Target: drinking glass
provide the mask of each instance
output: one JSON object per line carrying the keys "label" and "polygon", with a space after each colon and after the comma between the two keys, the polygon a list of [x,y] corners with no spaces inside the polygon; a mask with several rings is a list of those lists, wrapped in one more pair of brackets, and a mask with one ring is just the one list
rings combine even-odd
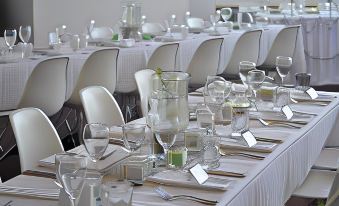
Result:
{"label": "drinking glass", "polygon": [[246,61],[241,61],[239,64],[239,74],[240,78],[244,85],[248,86],[247,79],[249,71],[255,70],[256,68],[256,64],[254,62]]}
{"label": "drinking glass", "polygon": [[202,161],[203,167],[207,169],[211,169],[216,168],[219,166],[220,153],[219,155],[220,137],[218,136],[216,136],[211,133],[211,134],[204,135],[202,139],[203,147],[201,151]]}
{"label": "drinking glass", "polygon": [[284,78],[289,74],[290,68],[292,64],[292,59],[291,57],[277,56],[276,59],[276,69],[278,73],[281,78],[281,87],[284,83]]}
{"label": "drinking glass", "polygon": [[216,32],[216,23],[219,21],[220,17],[220,10],[217,10],[214,14],[210,15],[210,20],[212,24],[214,32],[215,30]]}
{"label": "drinking glass", "polygon": [[104,154],[108,145],[109,141],[109,129],[106,125],[98,123],[92,123],[90,124],[86,124],[84,128],[83,137],[85,147],[92,161],[96,163]]}
{"label": "drinking glass", "polygon": [[65,192],[68,194],[73,206],[77,205],[76,204],[76,199],[78,199],[79,198],[83,188],[85,180],[87,170],[84,168],[83,168],[70,173],[66,173],[62,175],[62,180]]}
{"label": "drinking glass", "polygon": [[226,81],[225,79],[219,76],[208,76],[207,79],[204,89],[204,93],[203,91],[205,105],[209,108],[211,112],[217,115],[225,101],[225,98],[227,98],[231,91],[231,82]]}
{"label": "drinking glass", "polygon": [[122,126],[123,132],[123,138],[125,147],[132,152],[134,152],[139,149],[144,141],[146,133],[145,134],[146,129],[146,125],[140,124],[126,124]]}
{"label": "drinking glass", "polygon": [[173,145],[176,139],[176,135],[181,131],[185,130],[188,125],[188,113],[187,96],[166,96],[166,91],[162,91],[162,95],[158,93],[152,95],[150,103],[152,112],[153,112],[152,116],[151,125],[152,131],[155,135],[157,140],[164,150],[165,156],[167,158],[167,152],[169,148]]}
{"label": "drinking glass", "polygon": [[222,19],[226,22],[232,17],[232,9],[230,8],[222,8],[220,11]]}
{"label": "drinking glass", "polygon": [[19,36],[21,40],[24,44],[27,44],[29,42],[31,35],[31,26],[27,25],[29,26],[20,26],[19,31]]}
{"label": "drinking glass", "polygon": [[102,203],[103,206],[111,206],[115,205],[124,206],[130,206],[132,201],[133,189],[133,188],[129,182],[123,181],[115,181],[111,182],[107,182],[105,183],[101,186],[100,195]]}
{"label": "drinking glass", "polygon": [[10,52],[11,52],[16,41],[17,36],[17,32],[14,28],[13,30],[5,30],[4,32],[4,36],[6,44],[9,48]]}
{"label": "drinking glass", "polygon": [[255,99],[257,98],[257,92],[260,88],[265,79],[265,72],[261,70],[253,70],[248,72],[247,81],[247,82],[253,91]]}
{"label": "drinking glass", "polygon": [[277,87],[276,90],[274,100],[274,105],[275,109],[279,110],[280,111],[282,107],[289,104],[290,102],[290,90],[288,88],[282,87]]}

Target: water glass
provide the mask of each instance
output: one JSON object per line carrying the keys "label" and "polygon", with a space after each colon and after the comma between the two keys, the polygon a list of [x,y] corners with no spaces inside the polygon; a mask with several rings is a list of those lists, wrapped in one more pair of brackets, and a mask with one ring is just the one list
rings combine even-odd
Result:
{"label": "water glass", "polygon": [[310,86],[311,74],[307,73],[297,73],[296,75],[295,73],[296,81],[296,89],[303,90],[307,90]]}
{"label": "water glass", "polygon": [[274,101],[274,106],[279,109],[284,106],[289,104],[290,102],[290,90],[288,88],[282,87],[277,87],[276,89]]}
{"label": "water glass", "polygon": [[146,133],[146,125],[142,124],[126,124],[122,126],[123,132],[123,138],[125,147],[132,152],[134,152],[140,148],[145,139]]}
{"label": "water glass", "polygon": [[232,132],[232,136],[236,136],[242,132],[246,130],[248,130],[249,124],[249,108],[247,107],[233,107],[232,112],[232,119],[231,124]]}
{"label": "water glass", "polygon": [[117,206],[115,205],[124,206],[131,206],[132,202],[133,188],[129,182],[123,181],[114,181],[112,182],[107,182],[102,185],[101,188],[100,194],[102,203],[103,206]]}
{"label": "water glass", "polygon": [[62,175],[63,188],[68,195],[74,206],[76,205],[76,201],[80,196],[83,188],[87,170],[84,168],[83,168],[70,173],[66,173]]}
{"label": "water glass", "polygon": [[219,161],[220,157],[219,151],[220,141],[220,137],[212,134],[207,134],[203,136],[202,140],[203,144],[203,147],[201,151],[202,162],[202,166],[207,169],[211,169],[216,168],[220,165]]}
{"label": "water glass", "polygon": [[99,161],[100,159],[104,154],[107,148],[109,141],[109,129],[106,125],[98,123],[93,123],[89,124],[86,124],[84,128],[83,137],[85,147],[88,154],[92,161],[95,162]]}
{"label": "water glass", "polygon": [[202,128],[214,130],[214,114],[207,108],[198,108],[196,112],[197,120],[197,124],[198,128]]}
{"label": "water glass", "polygon": [[284,83],[284,78],[288,75],[290,71],[290,67],[292,66],[292,59],[291,57],[277,56],[276,59],[276,69],[278,73],[281,78],[281,85],[285,84]]}
{"label": "water glass", "polygon": [[70,45],[73,51],[77,51],[80,47],[80,40],[79,35],[73,35],[71,38]]}
{"label": "water glass", "polygon": [[184,132],[184,136],[185,146],[188,150],[189,151],[196,152],[201,150],[202,148],[202,138],[204,133],[206,133],[206,131],[205,129],[193,128],[191,129],[189,129]]}
{"label": "water glass", "polygon": [[57,33],[55,32],[50,32],[48,35],[49,43],[49,47],[53,49],[59,49],[60,47],[60,41]]}
{"label": "water glass", "polygon": [[13,30],[5,30],[4,32],[4,36],[6,44],[9,48],[9,49],[11,52],[16,41],[17,36],[17,32],[14,28]]}

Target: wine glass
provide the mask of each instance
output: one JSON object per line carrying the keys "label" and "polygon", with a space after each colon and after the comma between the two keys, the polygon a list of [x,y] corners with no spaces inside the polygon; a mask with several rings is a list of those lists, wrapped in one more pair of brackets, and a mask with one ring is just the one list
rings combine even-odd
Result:
{"label": "wine glass", "polygon": [[123,138],[125,147],[132,152],[134,152],[141,147],[141,145],[143,142],[145,138],[146,132],[145,134],[146,125],[142,124],[126,124],[122,126],[123,132]]}
{"label": "wine glass", "polygon": [[152,94],[150,99],[151,113],[152,111],[150,123],[152,131],[155,135],[158,142],[163,147],[164,151],[165,158],[167,158],[167,154],[168,150],[174,143],[176,139],[176,135],[187,128],[189,122],[188,115],[188,111],[187,96],[173,95],[167,91],[159,91]]}
{"label": "wine glass", "polygon": [[75,206],[76,204],[76,198],[77,200],[80,196],[82,189],[83,188],[87,170],[85,169],[87,168],[82,168],[78,170],[70,173],[66,173],[62,175],[62,180],[65,192],[68,194],[72,204],[72,206]]}
{"label": "wine glass", "polygon": [[285,84],[284,83],[284,78],[289,74],[290,68],[292,64],[292,59],[291,57],[277,56],[276,59],[276,69],[278,73],[281,78],[281,85]]}
{"label": "wine glass", "polygon": [[219,21],[220,17],[220,10],[217,10],[215,13],[210,15],[210,20],[212,24],[214,32],[215,30],[216,32],[216,23]]}
{"label": "wine glass", "polygon": [[248,72],[247,81],[247,82],[253,91],[255,99],[257,98],[257,92],[260,88],[265,79],[265,72],[261,70],[253,70]]}
{"label": "wine glass", "polygon": [[241,61],[239,64],[239,74],[240,78],[244,85],[248,86],[247,81],[248,72],[256,69],[256,64],[254,62],[246,61]]}
{"label": "wine glass", "polygon": [[72,173],[80,169],[85,168],[86,168],[87,164],[87,159],[85,156],[74,154],[76,153],[63,152],[65,153],[59,153],[55,155],[56,175],[57,180],[63,187],[62,175],[68,173]]}
{"label": "wine glass", "polygon": [[100,160],[100,159],[104,154],[107,148],[109,141],[109,129],[106,125],[98,123],[93,123],[89,124],[86,124],[84,128],[83,137],[85,147],[87,152],[88,152],[89,156],[94,163],[95,163]]}
{"label": "wine glass", "polygon": [[19,36],[21,40],[24,44],[27,44],[29,42],[31,35],[31,26],[27,25],[29,26],[20,26],[19,31]]}
{"label": "wine glass", "polygon": [[204,89],[204,93],[203,91],[205,105],[209,108],[212,113],[217,114],[220,110],[223,104],[224,104],[225,98],[227,98],[230,93],[231,89],[231,82],[226,81],[225,79],[219,76],[208,76],[207,79]]}
{"label": "wine glass", "polygon": [[14,29],[10,30],[5,30],[4,32],[4,36],[6,44],[9,48],[10,52],[11,52],[16,41],[17,35],[17,31]]}
{"label": "wine glass", "polygon": [[188,24],[188,20],[191,16],[190,10],[189,12],[188,10],[185,14],[185,22],[187,26]]}
{"label": "wine glass", "polygon": [[220,10],[222,19],[226,22],[232,17],[232,9],[230,8],[223,8]]}

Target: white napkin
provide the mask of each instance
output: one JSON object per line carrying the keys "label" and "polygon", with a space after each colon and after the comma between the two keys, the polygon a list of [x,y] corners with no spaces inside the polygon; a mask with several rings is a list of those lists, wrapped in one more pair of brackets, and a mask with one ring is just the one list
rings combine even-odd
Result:
{"label": "white napkin", "polygon": [[243,144],[243,142],[239,140],[230,139],[226,137],[222,137],[220,143],[220,147],[223,148],[237,149],[242,150],[258,152],[272,152],[278,145],[278,144],[266,142],[257,142],[257,144],[252,147],[249,147]]}
{"label": "white napkin", "polygon": [[224,171],[234,173],[247,174],[250,170],[252,168],[256,165],[256,162],[247,160],[237,159],[231,159],[221,158],[219,162],[220,162],[220,166],[212,171]]}
{"label": "white napkin", "polygon": [[215,182],[216,178],[211,178],[209,179],[204,183],[200,185],[198,183],[190,173],[188,173],[180,171],[174,171],[171,170],[167,171],[163,171],[153,175],[149,176],[146,180],[162,184],[169,185],[184,187],[193,188],[200,188],[211,189],[226,190],[230,187],[233,182],[232,180],[224,179],[220,179],[220,182],[216,181]]}
{"label": "white napkin", "polygon": [[[110,153],[115,150],[117,151],[110,156],[109,156],[103,160],[101,160],[96,163],[96,168],[94,163],[90,160],[88,160],[88,163],[87,168],[92,169],[96,169],[100,171],[104,171],[111,166],[116,163],[128,157],[129,153],[125,150],[120,147],[121,146],[109,144],[104,154],[104,156]],[[55,155],[53,155],[39,161],[39,165],[41,166],[48,167],[55,167]],[[81,145],[77,147],[69,151],[69,152],[78,154],[88,156],[88,154],[84,146],[85,145]]]}
{"label": "white napkin", "polygon": [[5,194],[18,195],[34,197],[39,198],[49,199],[58,200],[59,198],[59,189],[43,189],[23,187],[9,186],[4,184],[0,184],[0,194]]}

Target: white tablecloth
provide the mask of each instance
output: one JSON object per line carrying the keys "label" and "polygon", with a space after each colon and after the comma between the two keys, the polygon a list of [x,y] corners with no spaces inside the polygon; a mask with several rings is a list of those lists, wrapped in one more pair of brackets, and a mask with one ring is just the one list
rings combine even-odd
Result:
{"label": "white tablecloth", "polygon": [[[46,57],[42,57],[34,60],[27,59],[14,63],[6,63],[0,64],[0,111],[3,110],[15,109],[22,95],[26,82],[34,67]],[[134,77],[134,73],[139,70],[146,68],[147,62],[149,58],[157,47],[165,43],[157,42],[138,42],[135,47],[129,48],[121,48],[119,53],[118,62],[117,79],[116,92],[126,93],[134,91],[137,89]],[[195,52],[202,42],[208,39],[217,38],[224,38],[220,56],[219,73],[223,71],[229,61],[236,42],[245,30],[236,30],[226,35],[216,36],[210,36],[206,33],[190,35],[187,39],[179,42],[179,51],[177,55],[176,67],[175,70],[186,71]],[[70,97],[77,80],[82,67],[91,52],[101,48],[92,47],[74,53],[68,50],[61,51],[62,54],[70,58],[67,70],[67,83],[66,100]],[[285,26],[281,25],[274,25],[263,31],[260,49],[259,63],[262,63],[267,55],[276,35]],[[304,48],[301,33],[298,39],[297,48],[294,57],[295,61],[290,76],[293,76],[294,73],[307,71],[303,52]]]}
{"label": "white tablecloth", "polygon": [[262,15],[268,16],[272,23],[291,25],[296,24],[301,24],[303,29],[303,37],[305,50],[305,54],[307,66],[307,71],[312,74],[311,84],[315,85],[338,84],[339,78],[339,70],[338,72],[339,64],[338,60],[339,58],[339,12],[333,12],[330,18],[329,12],[322,12],[319,14],[306,14],[298,16],[291,16],[287,14],[269,14],[271,15],[261,14]]}
{"label": "white tablecloth", "polygon": [[[339,122],[337,121],[339,109],[339,99],[335,98],[333,102],[325,107],[313,105],[292,105],[293,109],[301,111],[310,111],[319,114],[301,129],[271,128],[252,128],[253,133],[258,133],[264,137],[279,137],[285,141],[280,145],[262,161],[251,160],[252,166],[245,178],[232,178],[219,176],[219,178],[233,179],[236,180],[232,188],[224,192],[222,191],[180,188],[182,187],[164,186],[169,191],[176,194],[193,194],[200,197],[219,200],[219,205],[240,206],[282,206],[292,193],[303,181],[320,152],[326,141],[339,146],[339,140],[337,133],[333,133],[338,126]],[[134,188],[133,205],[141,206],[158,205],[198,205],[193,202],[181,200],[170,201],[166,202],[157,196],[153,190],[156,184],[146,182],[144,186]],[[44,188],[56,187],[50,179],[23,176],[19,176],[5,183],[11,185]],[[5,203],[6,201],[13,200],[13,205],[19,206],[22,205],[57,205],[57,202],[2,195],[0,195],[0,203]],[[230,128],[226,126],[226,132],[230,132]],[[225,156],[223,160],[229,159]]]}

